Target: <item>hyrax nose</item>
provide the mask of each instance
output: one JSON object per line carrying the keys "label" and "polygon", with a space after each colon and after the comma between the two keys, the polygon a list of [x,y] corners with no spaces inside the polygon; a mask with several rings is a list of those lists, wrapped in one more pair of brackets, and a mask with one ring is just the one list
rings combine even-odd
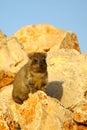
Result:
{"label": "hyrax nose", "polygon": [[43,61],[42,63],[41,61],[39,65],[41,66],[39,67],[41,67],[45,66],[44,65]]}

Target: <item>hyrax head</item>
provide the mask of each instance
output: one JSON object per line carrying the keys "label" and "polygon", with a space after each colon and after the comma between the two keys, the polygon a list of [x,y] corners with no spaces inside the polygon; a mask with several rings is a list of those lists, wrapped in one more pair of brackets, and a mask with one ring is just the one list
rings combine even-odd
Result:
{"label": "hyrax head", "polygon": [[46,53],[40,52],[33,52],[35,53],[30,53],[28,56],[31,61],[31,64],[30,65],[33,72],[43,73],[47,71],[47,69],[46,56],[47,56]]}

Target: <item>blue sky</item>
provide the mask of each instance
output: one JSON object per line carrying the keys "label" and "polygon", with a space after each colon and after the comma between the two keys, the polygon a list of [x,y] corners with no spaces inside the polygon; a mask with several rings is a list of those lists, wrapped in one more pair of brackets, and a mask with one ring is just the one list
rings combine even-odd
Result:
{"label": "blue sky", "polygon": [[3,32],[5,34],[9,36],[10,36],[16,32],[19,29],[24,26],[33,24],[46,23],[50,24],[58,28],[74,32],[77,35],[79,43],[81,50],[83,53],[87,52],[87,0],[0,0],[0,28]]}

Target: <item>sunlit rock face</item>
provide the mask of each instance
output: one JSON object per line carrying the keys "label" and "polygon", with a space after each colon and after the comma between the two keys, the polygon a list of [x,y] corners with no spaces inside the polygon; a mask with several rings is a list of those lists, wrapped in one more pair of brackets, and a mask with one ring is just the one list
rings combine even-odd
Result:
{"label": "sunlit rock face", "polygon": [[51,25],[47,24],[38,24],[36,25],[32,25],[26,26],[18,30],[13,36],[14,37],[16,37],[20,43],[22,43],[26,51],[27,52],[36,51],[34,52],[39,51],[43,51],[47,52],[51,49],[53,48],[57,50],[62,48],[75,49],[80,52],[81,52],[80,49],[76,35],[72,32],[63,30],[61,29],[59,29]]}
{"label": "sunlit rock face", "polygon": [[[40,24],[38,25],[34,25],[26,26],[20,29],[13,35],[9,38],[0,31],[0,130],[10,130],[8,129],[15,130],[86,130],[87,128],[87,91],[87,54],[81,54],[81,53],[76,35],[72,32],[59,29],[48,24]],[[31,52],[38,52],[38,51],[47,53],[47,58],[48,82],[46,92],[38,91],[35,93],[29,93],[29,98],[24,101],[22,105],[15,103],[12,98],[13,83],[15,75],[21,68],[23,66],[27,63],[28,59],[27,54]]]}

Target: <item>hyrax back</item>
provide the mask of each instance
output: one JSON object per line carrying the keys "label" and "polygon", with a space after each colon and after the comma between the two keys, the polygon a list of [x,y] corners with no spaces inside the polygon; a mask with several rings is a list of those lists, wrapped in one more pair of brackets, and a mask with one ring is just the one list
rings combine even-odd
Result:
{"label": "hyrax back", "polygon": [[12,96],[14,101],[20,104],[22,104],[24,100],[26,100],[28,98],[28,94],[31,92],[32,93],[36,92],[37,90],[41,90],[45,91],[47,82],[47,68],[46,57],[46,53],[42,53],[38,52],[36,53],[31,53],[28,55],[29,59],[28,63],[22,67],[16,75],[15,80],[14,78],[13,89]]}

